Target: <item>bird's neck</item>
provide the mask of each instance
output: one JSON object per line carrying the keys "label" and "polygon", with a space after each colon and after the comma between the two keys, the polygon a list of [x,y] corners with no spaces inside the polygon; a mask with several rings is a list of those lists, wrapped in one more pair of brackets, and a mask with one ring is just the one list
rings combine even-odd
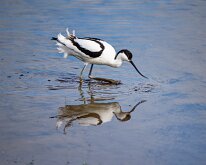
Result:
{"label": "bird's neck", "polygon": [[111,66],[117,68],[121,66],[122,64],[122,60],[119,58],[117,58],[112,61]]}
{"label": "bird's neck", "polygon": [[115,57],[112,57],[111,55],[111,57],[106,65],[110,65],[109,66],[117,68],[121,66],[123,61],[121,55],[120,56],[118,52]]}

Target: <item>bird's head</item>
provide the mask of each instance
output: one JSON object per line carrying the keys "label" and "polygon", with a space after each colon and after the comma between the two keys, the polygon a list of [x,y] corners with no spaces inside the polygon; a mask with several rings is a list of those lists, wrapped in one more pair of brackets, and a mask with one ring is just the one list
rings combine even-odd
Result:
{"label": "bird's head", "polygon": [[129,112],[125,112],[115,113],[116,112],[112,113],[115,115],[118,120],[123,122],[126,121],[130,120],[131,118],[131,116]]}
{"label": "bird's head", "polygon": [[131,63],[136,70],[142,77],[147,78],[147,77],[142,74],[137,68],[133,62],[132,59],[133,55],[132,54],[129,50],[125,49],[121,50],[120,50],[117,54],[115,58],[116,60],[116,58],[120,58],[122,61],[126,61]]}

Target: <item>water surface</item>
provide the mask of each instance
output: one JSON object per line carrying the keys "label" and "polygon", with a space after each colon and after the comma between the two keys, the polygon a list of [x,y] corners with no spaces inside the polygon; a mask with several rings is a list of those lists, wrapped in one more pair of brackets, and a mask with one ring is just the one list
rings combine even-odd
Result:
{"label": "water surface", "polygon": [[[201,0],[193,1],[169,1],[165,0],[155,1],[144,1],[138,2],[130,0],[126,1],[67,1],[63,0],[57,1],[50,1],[2,0],[0,7],[0,112],[0,160],[3,165],[54,164],[64,165],[69,164],[95,164],[104,165],[111,164],[122,165],[129,164],[196,165],[206,164],[206,76],[205,71],[206,55],[206,2]],[[78,76],[83,64],[74,58],[64,59],[57,52],[55,44],[49,39],[60,32],[65,33],[66,26],[71,30],[75,29],[77,36],[83,37],[87,36],[101,38],[112,44],[117,51],[126,48],[133,52],[133,61],[141,72],[149,78],[149,80],[141,78],[130,64],[125,63],[121,68],[116,69],[105,66],[94,66],[93,75],[122,81],[122,85],[110,85],[88,80],[87,75],[89,68],[84,72],[84,83],[80,86]],[[133,112],[129,113],[134,108]]]}

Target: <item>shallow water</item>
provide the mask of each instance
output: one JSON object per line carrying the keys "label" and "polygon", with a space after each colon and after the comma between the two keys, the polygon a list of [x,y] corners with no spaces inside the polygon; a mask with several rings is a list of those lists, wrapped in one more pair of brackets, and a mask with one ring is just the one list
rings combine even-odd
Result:
{"label": "shallow water", "polygon": [[[63,1],[44,1],[2,0],[0,7],[0,112],[0,163],[5,165],[20,164],[57,164],[61,165],[72,164],[104,165],[109,164],[123,165],[128,164],[142,164],[186,165],[206,164],[206,76],[205,72],[206,55],[206,1],[199,0],[195,1],[169,1],[165,0],[155,1],[145,1],[137,2],[128,0],[124,2],[112,1]],[[149,80],[141,78],[130,64],[125,63],[121,68],[116,69],[105,66],[94,66],[93,76],[109,78],[122,81],[120,85],[110,85],[88,80],[87,75],[89,68],[85,71],[83,85],[79,83],[78,76],[83,64],[74,58],[63,59],[61,54],[56,53],[55,44],[49,39],[60,32],[65,33],[66,27],[76,30],[76,35],[82,37],[87,36],[101,38],[114,45],[117,51],[123,48],[127,48],[133,52],[133,61],[141,72],[149,78]],[[135,107],[140,102],[142,103]]]}

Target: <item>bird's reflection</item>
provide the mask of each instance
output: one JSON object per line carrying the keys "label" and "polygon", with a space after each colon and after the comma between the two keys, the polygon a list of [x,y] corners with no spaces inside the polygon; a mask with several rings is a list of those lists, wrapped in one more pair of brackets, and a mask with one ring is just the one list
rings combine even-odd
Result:
{"label": "bird's reflection", "polygon": [[89,103],[86,102],[80,85],[79,91],[84,103],[79,105],[65,105],[64,107],[60,107],[58,111],[58,115],[51,117],[52,118],[57,118],[57,122],[56,125],[57,129],[64,125],[64,133],[66,133],[66,129],[72,126],[73,123],[75,122],[82,126],[97,126],[107,122],[111,121],[114,115],[119,121],[126,121],[130,120],[131,116],[131,114],[137,107],[138,106],[146,101],[147,100],[138,101],[140,102],[136,103],[130,111],[122,111],[120,104],[118,102],[100,103],[96,103],[95,100],[92,95],[90,90],[91,98]]}

